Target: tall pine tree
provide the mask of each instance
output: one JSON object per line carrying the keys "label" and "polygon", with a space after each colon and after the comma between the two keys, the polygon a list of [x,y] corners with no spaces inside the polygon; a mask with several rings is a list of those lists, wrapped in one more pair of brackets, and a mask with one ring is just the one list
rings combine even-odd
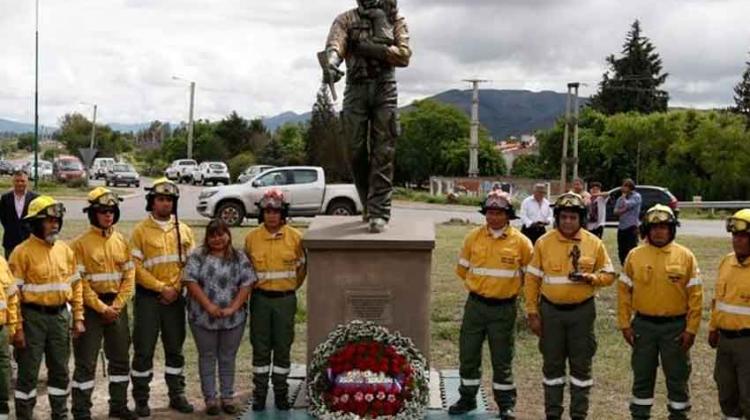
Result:
{"label": "tall pine tree", "polygon": [[347,182],[352,180],[349,164],[347,149],[342,133],[341,125],[326,87],[322,87],[317,95],[316,102],[313,106],[309,128],[306,133],[306,149],[307,159],[310,164],[323,167],[325,171],[327,181],[338,182]]}
{"label": "tall pine tree", "polygon": [[612,55],[606,58],[609,68],[599,85],[599,91],[592,99],[592,106],[599,111],[609,115],[617,113],[633,111],[641,113],[663,112],[667,110],[668,102],[668,96],[667,92],[658,88],[665,82],[668,74],[662,72],[662,61],[650,40],[642,34],[640,22],[636,19],[628,33],[619,58]]}
{"label": "tall pine tree", "polygon": [[742,80],[734,87],[734,96],[735,106],[733,111],[744,116],[746,120],[746,126],[749,131],[750,129],[750,61],[746,62],[747,66],[742,76]]}

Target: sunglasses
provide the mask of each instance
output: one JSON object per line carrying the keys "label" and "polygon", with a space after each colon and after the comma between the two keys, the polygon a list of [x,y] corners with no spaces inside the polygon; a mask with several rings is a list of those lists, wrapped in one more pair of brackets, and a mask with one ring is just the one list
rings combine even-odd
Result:
{"label": "sunglasses", "polygon": [[115,214],[115,209],[111,208],[101,208],[96,210],[98,214]]}

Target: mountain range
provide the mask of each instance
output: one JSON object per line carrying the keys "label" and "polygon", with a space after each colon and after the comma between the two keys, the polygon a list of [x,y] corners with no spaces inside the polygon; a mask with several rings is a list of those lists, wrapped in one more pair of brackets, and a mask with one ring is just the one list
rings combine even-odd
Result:
{"label": "mountain range", "polygon": [[[565,113],[566,94],[549,91],[535,92],[524,90],[505,90],[481,89],[479,93],[480,100],[479,115],[481,124],[488,129],[494,139],[500,139],[532,133],[536,130],[552,127],[558,117]],[[470,115],[472,91],[468,90],[449,90],[428,98],[455,106]],[[271,132],[284,124],[305,122],[310,119],[310,112],[298,113],[287,111],[274,116],[262,119]],[[0,133],[16,133],[33,132],[33,124],[24,123],[0,119]],[[108,123],[115,130],[125,132],[134,132],[148,127],[150,123],[122,124]],[[581,98],[581,103],[586,103],[587,98]],[[408,105],[401,109],[408,111]]]}

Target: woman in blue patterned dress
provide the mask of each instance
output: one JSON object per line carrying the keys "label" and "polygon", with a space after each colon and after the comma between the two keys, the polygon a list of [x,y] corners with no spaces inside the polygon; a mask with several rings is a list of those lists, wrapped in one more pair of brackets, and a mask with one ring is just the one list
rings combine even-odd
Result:
{"label": "woman in blue patterned dress", "polygon": [[[203,245],[192,252],[187,259],[183,281],[186,285],[190,297],[187,307],[188,319],[199,355],[199,368],[202,392],[205,400],[207,415],[219,415],[221,409],[228,414],[236,414],[238,409],[234,402],[235,358],[240,345],[247,318],[246,306],[252,285],[258,279],[249,260],[245,254],[236,250],[232,245],[231,233],[227,225],[217,219],[208,224]],[[217,397],[216,382],[217,361],[219,375],[221,406]]]}

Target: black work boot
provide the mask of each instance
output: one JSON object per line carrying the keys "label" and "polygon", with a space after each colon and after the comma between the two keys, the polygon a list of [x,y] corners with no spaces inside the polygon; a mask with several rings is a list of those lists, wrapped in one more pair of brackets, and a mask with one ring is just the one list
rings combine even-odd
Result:
{"label": "black work boot", "polygon": [[464,414],[471,411],[476,409],[477,405],[476,402],[476,398],[461,396],[459,400],[454,404],[450,406],[448,411],[450,415],[457,415]]}
{"label": "black work boot", "polygon": [[515,420],[516,418],[515,414],[513,409],[507,408],[503,409],[500,409],[499,412],[498,418],[502,419],[503,420]]}
{"label": "black work boot", "polygon": [[291,409],[291,403],[289,402],[288,391],[282,391],[278,392],[274,391],[275,403],[276,408],[281,411],[287,411]]}
{"label": "black work boot", "polygon": [[136,407],[135,412],[137,416],[142,418],[145,417],[150,417],[151,413],[148,403],[148,401],[136,401]]}
{"label": "black work boot", "polygon": [[125,420],[136,420],[140,417],[137,413],[130,410],[126,407],[122,407],[118,408],[110,408],[108,417],[113,418]]}
{"label": "black work boot", "polygon": [[184,394],[176,397],[170,398],[169,407],[172,409],[184,414],[188,414],[193,413],[194,409],[193,405],[189,403]]}
{"label": "black work boot", "polygon": [[266,406],[267,394],[263,393],[255,393],[253,394],[253,398],[252,407],[253,411],[264,411]]}

